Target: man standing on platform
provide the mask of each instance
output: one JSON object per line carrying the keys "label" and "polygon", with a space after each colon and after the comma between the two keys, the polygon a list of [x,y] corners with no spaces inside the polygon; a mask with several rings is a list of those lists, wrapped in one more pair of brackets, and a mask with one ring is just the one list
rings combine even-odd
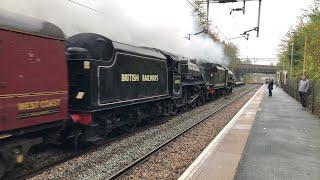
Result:
{"label": "man standing on platform", "polygon": [[301,81],[300,79],[299,87],[298,92],[299,90],[300,99],[303,107],[305,108],[306,106],[306,102],[307,94],[309,86],[309,79],[308,81],[305,75],[303,75]]}
{"label": "man standing on platform", "polygon": [[272,92],[274,83],[273,79],[270,78],[269,80],[268,87],[269,92],[269,96],[272,96]]}

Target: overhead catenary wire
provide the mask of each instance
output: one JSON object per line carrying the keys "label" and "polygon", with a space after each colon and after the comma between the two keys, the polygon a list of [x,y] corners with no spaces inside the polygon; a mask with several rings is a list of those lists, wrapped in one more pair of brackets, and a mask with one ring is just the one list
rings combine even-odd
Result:
{"label": "overhead catenary wire", "polygon": [[192,6],[194,6],[193,3],[190,2],[190,0],[185,0]]}
{"label": "overhead catenary wire", "polygon": [[97,10],[85,5],[80,3],[73,0],[66,0],[72,3],[76,4],[80,6],[88,9],[96,12],[100,12],[98,11]]}
{"label": "overhead catenary wire", "polygon": [[[193,7],[195,7],[195,3],[200,5],[201,3],[202,5],[206,4],[206,11],[207,9],[206,16],[207,16],[206,21],[206,26],[205,30],[207,31],[207,34],[209,29],[210,29],[209,18],[209,4],[212,3],[228,3],[239,2],[243,1],[244,4],[242,8],[244,14],[245,10],[245,2],[248,1],[259,1],[259,7],[258,22],[258,26],[254,28],[253,29],[248,31],[249,32],[253,30],[257,31],[257,38],[259,35],[260,18],[261,2],[263,0],[195,0],[195,2],[193,3],[189,0],[185,0]],[[218,32],[224,36],[225,41],[228,40],[228,39],[225,34],[221,32],[217,26],[215,26],[215,28]],[[242,33],[245,35],[246,39],[250,38],[246,34],[247,32]]]}
{"label": "overhead catenary wire", "polygon": [[[240,35],[236,35],[229,39],[229,41],[230,41],[238,39],[237,42],[238,48],[239,46],[244,48],[246,50],[243,52],[249,52],[248,42],[249,44],[247,37]],[[234,13],[231,15],[233,23],[232,22],[233,28],[234,29],[235,29],[239,30],[243,28],[243,24],[241,25],[239,24],[239,20],[236,19],[238,18],[235,18],[240,16],[236,16]],[[228,7],[231,8],[234,6],[234,5],[230,6]]]}

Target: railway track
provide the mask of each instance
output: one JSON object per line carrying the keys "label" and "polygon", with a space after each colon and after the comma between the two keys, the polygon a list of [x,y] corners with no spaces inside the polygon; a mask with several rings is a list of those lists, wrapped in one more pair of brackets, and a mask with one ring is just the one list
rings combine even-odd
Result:
{"label": "railway track", "polygon": [[[172,117],[168,117],[166,118],[162,118],[159,122],[147,125],[142,127],[138,129],[133,133],[124,133],[123,135],[117,136],[108,140],[104,142],[100,145],[85,149],[78,152],[69,156],[63,158],[52,163],[31,170],[24,173],[19,169],[10,174],[3,179],[27,179],[35,176],[55,166],[59,165],[88,153],[93,152],[100,148],[102,146],[106,146],[109,144],[115,143],[120,140],[126,138],[135,134],[143,131],[153,126],[158,125],[166,121]],[[222,110],[226,107],[250,92],[258,86],[249,89],[245,86],[241,86],[234,90],[233,94],[237,94],[245,91],[247,92],[233,99],[226,105],[220,108],[207,117],[180,133],[175,137],[164,143],[155,149],[126,167],[114,174],[108,179],[115,179],[119,177],[125,173],[133,167],[140,163],[162,148],[188,131],[207,119],[208,118]],[[228,95],[224,98],[228,99]]]}
{"label": "railway track", "polygon": [[133,168],[143,162],[154,154],[156,153],[163,148],[186,133],[208,119],[209,118],[221,111],[233,103],[257,88],[261,86],[258,85],[248,90],[243,94],[240,96],[236,98],[231,100],[230,102],[223,106],[218,109],[209,115],[193,125],[186,129],[167,141],[143,156],[125,167],[111,176],[107,178],[107,179],[111,180],[119,178],[123,175],[130,171]]}
{"label": "railway track", "polygon": [[116,135],[116,136],[101,143],[101,145],[98,145],[87,148],[76,153],[61,159],[49,164],[34,169],[25,173],[16,173],[16,171],[20,171],[19,169],[13,172],[12,174],[18,174],[16,175],[8,175],[10,176],[4,178],[4,180],[8,180],[15,179],[21,180],[31,178],[55,166],[59,165],[76,158],[81,156],[95,151],[101,147],[103,146],[107,146],[111,144],[131,136],[135,134],[143,131],[151,127],[162,123],[166,121],[169,118],[164,118],[159,121],[152,124],[145,125],[144,127],[138,128],[135,132],[131,133],[122,133],[122,135]]}
{"label": "railway track", "polygon": [[49,164],[34,169],[25,173],[15,173],[22,170],[18,169],[16,170],[7,177],[6,177],[2,180],[21,179],[26,179],[31,178],[53,167],[71,160],[81,156],[95,151],[101,147],[103,146],[107,146],[111,144],[131,136],[135,134],[143,131],[153,126],[158,125],[166,121],[169,117],[168,118],[164,118],[158,121],[159,122],[154,122],[153,124],[149,124],[139,128],[134,132],[132,133],[122,133],[122,135],[118,135],[103,142],[99,145],[93,146],[79,151],[71,155],[61,159]]}

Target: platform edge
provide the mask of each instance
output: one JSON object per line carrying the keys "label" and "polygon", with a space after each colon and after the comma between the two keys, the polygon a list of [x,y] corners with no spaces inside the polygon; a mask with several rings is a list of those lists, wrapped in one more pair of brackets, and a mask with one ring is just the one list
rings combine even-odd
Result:
{"label": "platform edge", "polygon": [[209,157],[209,152],[214,151],[216,150],[217,146],[229,131],[230,131],[232,127],[236,122],[240,116],[249,105],[257,96],[262,90],[265,86],[264,85],[260,87],[260,88],[250,99],[237,113],[230,121],[220,132],[209,144],[193,162],[183,173],[178,179],[179,180],[188,180],[196,173],[200,166],[199,165]]}

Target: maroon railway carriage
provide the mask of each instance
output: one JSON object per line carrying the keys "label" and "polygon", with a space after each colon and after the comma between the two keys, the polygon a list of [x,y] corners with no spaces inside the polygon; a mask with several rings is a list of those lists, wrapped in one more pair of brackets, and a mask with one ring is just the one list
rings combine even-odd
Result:
{"label": "maroon railway carriage", "polygon": [[0,13],[0,179],[4,171],[11,169],[16,163],[20,163],[24,161],[24,157],[31,146],[42,143],[46,141],[50,141],[50,129],[53,133],[57,133],[57,127],[62,125],[67,116],[68,90],[66,58],[65,53],[64,34],[58,27],[48,22],[16,14],[1,10]]}

